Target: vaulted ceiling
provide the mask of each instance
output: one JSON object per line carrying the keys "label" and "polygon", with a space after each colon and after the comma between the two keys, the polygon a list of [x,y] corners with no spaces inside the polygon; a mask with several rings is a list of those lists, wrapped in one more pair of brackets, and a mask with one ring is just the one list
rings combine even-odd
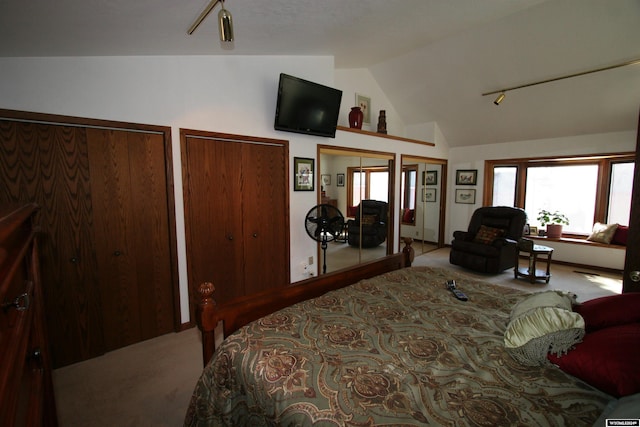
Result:
{"label": "vaulted ceiling", "polygon": [[163,55],[333,55],[337,68],[368,68],[406,125],[436,121],[451,147],[605,132],[636,130],[640,103],[640,63],[507,92],[500,107],[493,104],[496,95],[482,97],[483,93],[602,68],[640,58],[640,0],[226,0],[226,7],[233,15],[236,39],[231,46],[222,46],[217,40],[216,9],[191,36],[186,31],[210,0],[0,0],[0,57],[46,56]]}

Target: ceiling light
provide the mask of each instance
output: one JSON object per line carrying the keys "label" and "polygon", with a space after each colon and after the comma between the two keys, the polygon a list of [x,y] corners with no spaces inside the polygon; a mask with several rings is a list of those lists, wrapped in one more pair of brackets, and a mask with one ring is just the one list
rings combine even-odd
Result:
{"label": "ceiling light", "polygon": [[188,31],[189,36],[193,33],[218,3],[220,3],[222,8],[218,14],[220,42],[232,42],[234,38],[232,16],[230,12],[224,8],[224,0],[211,0],[207,6],[191,26]]}
{"label": "ceiling light", "polygon": [[218,15],[219,25],[219,29],[220,41],[225,42],[232,42],[234,38],[233,29],[232,15],[224,8],[224,0],[221,1],[222,7]]}
{"label": "ceiling light", "polygon": [[635,59],[629,61],[586,71],[562,76],[539,81],[506,88],[484,93],[481,95],[484,96],[500,93],[494,102],[495,105],[499,105],[505,98],[505,92],[523,88],[543,84],[565,79],[581,76],[589,74],[613,69],[626,66],[640,64],[640,59]]}

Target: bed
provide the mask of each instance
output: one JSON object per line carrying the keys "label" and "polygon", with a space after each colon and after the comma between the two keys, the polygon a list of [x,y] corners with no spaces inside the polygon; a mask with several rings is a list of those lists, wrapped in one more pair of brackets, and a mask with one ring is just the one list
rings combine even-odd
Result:
{"label": "bed", "polygon": [[[591,426],[614,398],[551,365],[533,367],[520,365],[506,352],[503,337],[512,307],[527,295],[521,291],[489,284],[446,269],[419,267],[398,268],[393,262],[393,270],[291,305],[247,323],[225,339],[205,368],[195,388],[185,421],[188,426],[222,425],[237,426],[283,425],[290,426],[383,426],[395,425],[482,426],[518,425],[525,426]],[[456,279],[459,288],[470,298],[467,302],[458,301],[445,286],[446,279]],[[216,323],[224,318],[223,314],[212,314],[206,308],[200,310],[200,323]],[[249,302],[250,313],[256,312]]]}

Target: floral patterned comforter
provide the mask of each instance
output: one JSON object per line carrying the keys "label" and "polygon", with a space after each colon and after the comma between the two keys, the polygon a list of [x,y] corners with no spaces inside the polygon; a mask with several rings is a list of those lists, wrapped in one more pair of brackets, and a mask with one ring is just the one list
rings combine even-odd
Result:
{"label": "floral patterned comforter", "polygon": [[[196,385],[185,421],[185,426],[415,426],[419,425],[450,426],[570,426],[592,425],[612,398],[552,366],[531,368],[519,365],[504,351],[503,336],[512,306],[526,294],[520,291],[488,284],[445,269],[414,267],[385,274],[292,306],[249,324],[227,338],[218,349]],[[452,278],[469,298],[467,302],[458,301],[445,287],[445,281]]]}

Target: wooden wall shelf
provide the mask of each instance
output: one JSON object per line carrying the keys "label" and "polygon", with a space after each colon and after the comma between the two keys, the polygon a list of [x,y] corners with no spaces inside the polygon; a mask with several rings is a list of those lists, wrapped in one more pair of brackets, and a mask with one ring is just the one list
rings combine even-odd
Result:
{"label": "wooden wall shelf", "polygon": [[435,146],[435,144],[430,142],[413,139],[384,134],[358,129],[341,126],[336,126],[337,130],[355,133],[364,135],[396,140],[430,146]]}

